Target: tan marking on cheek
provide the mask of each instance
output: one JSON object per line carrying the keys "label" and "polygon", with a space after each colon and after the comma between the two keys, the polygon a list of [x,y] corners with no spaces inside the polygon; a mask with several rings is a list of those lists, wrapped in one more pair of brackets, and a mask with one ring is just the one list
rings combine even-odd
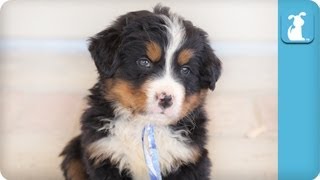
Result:
{"label": "tan marking on cheek", "polygon": [[144,83],[141,88],[136,88],[132,86],[132,84],[126,81],[122,80],[113,80],[111,79],[106,81],[106,86],[107,86],[105,98],[108,100],[114,101],[119,103],[126,108],[130,109],[133,113],[140,113],[145,111],[147,97],[146,94],[146,87],[147,83]]}
{"label": "tan marking on cheek", "polygon": [[183,104],[181,114],[180,112],[180,117],[182,118],[188,115],[188,114],[202,103],[203,103],[204,100],[207,94],[207,91],[209,90],[201,90],[200,92],[186,97]]}
{"label": "tan marking on cheek", "polygon": [[156,62],[160,60],[162,51],[161,52],[161,48],[156,42],[152,41],[151,41],[146,44],[146,53],[148,57],[152,62]]}
{"label": "tan marking on cheek", "polygon": [[86,180],[87,178],[85,172],[85,170],[81,161],[79,160],[71,160],[69,163],[68,167],[67,168],[67,174],[66,174],[68,178],[68,179],[73,180]]}
{"label": "tan marking on cheek", "polygon": [[178,56],[178,63],[181,65],[187,64],[190,60],[194,54],[194,50],[190,49],[185,49],[181,51]]}

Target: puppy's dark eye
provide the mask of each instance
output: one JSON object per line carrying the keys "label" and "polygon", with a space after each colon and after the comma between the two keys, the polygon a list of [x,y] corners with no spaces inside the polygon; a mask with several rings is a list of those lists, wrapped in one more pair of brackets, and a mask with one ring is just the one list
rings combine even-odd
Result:
{"label": "puppy's dark eye", "polygon": [[140,67],[149,68],[152,66],[152,65],[149,59],[145,58],[141,58],[136,61],[136,62]]}
{"label": "puppy's dark eye", "polygon": [[182,67],[180,71],[182,75],[183,74],[184,75],[188,75],[190,72],[190,68],[188,67]]}

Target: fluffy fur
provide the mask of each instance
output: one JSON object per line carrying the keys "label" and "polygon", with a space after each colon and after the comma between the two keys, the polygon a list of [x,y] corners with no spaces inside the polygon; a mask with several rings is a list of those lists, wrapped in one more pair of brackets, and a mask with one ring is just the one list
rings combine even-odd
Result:
{"label": "fluffy fur", "polygon": [[168,180],[180,179],[189,180],[204,180],[209,179],[211,165],[205,145],[207,140],[206,131],[207,118],[203,106],[208,89],[214,90],[216,82],[220,76],[221,66],[220,60],[216,57],[208,43],[207,34],[202,30],[196,27],[190,22],[175,14],[171,13],[167,7],[156,6],[153,12],[145,11],[131,12],[120,17],[109,27],[90,39],[89,49],[98,71],[99,75],[98,81],[90,91],[92,93],[87,97],[89,106],[81,117],[82,133],[69,142],[61,154],[64,158],[61,167],[67,180],[80,180],[84,179],[95,180],[145,180],[149,179],[142,149],[141,135],[144,126],[151,123],[155,126],[155,137],[158,149],[161,172],[163,179]]}

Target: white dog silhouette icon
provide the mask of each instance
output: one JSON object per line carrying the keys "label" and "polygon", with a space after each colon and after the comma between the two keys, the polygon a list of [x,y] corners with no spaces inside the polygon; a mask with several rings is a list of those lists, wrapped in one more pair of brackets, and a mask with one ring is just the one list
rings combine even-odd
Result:
{"label": "white dog silhouette icon", "polygon": [[306,16],[307,14],[305,12],[301,12],[297,15],[289,15],[288,18],[289,20],[293,19],[293,23],[288,29],[288,34],[287,32],[288,38],[289,40],[294,41],[303,41],[307,40],[303,37],[302,32],[302,27],[304,24],[304,19],[303,21],[302,16]]}

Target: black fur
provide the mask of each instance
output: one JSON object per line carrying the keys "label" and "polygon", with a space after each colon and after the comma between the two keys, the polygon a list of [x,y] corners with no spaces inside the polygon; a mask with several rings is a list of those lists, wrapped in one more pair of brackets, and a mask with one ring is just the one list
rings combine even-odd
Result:
{"label": "black fur", "polygon": [[[104,80],[114,78],[123,79],[128,81],[138,88],[151,76],[158,75],[162,73],[165,58],[162,54],[160,61],[154,64],[152,69],[144,71],[140,70],[135,61],[145,54],[145,42],[149,40],[155,41],[163,47],[167,44],[165,22],[159,15],[170,16],[169,8],[156,6],[154,12],[144,11],[131,12],[118,18],[113,25],[90,39],[89,50],[98,70],[99,76],[98,82],[90,91],[88,98],[88,102],[89,106],[82,116],[81,123],[82,123],[81,134],[69,143],[61,154],[64,158],[61,167],[67,180],[75,179],[67,176],[68,172],[68,163],[73,160],[80,160],[83,164],[85,170],[86,178],[92,180],[128,180],[132,179],[129,172],[124,171],[120,173],[116,164],[112,164],[107,158],[102,162],[96,165],[86,152],[86,148],[93,142],[109,135],[109,131],[97,131],[108,122],[100,121],[103,119],[113,119],[115,115],[112,102],[105,99],[107,86]],[[191,74],[187,76],[181,75],[178,64],[174,64],[175,72],[174,76],[181,81],[186,89],[186,96],[197,93],[204,89],[209,89],[214,90],[215,84],[219,77],[221,72],[221,64],[208,43],[207,34],[202,30],[192,25],[190,21],[183,20],[186,31],[186,37],[185,42],[181,48],[191,48],[195,50],[195,55],[188,65],[191,70]],[[169,126],[174,130],[186,130],[189,134],[184,135],[191,140],[188,145],[200,148],[201,155],[197,162],[183,165],[162,179],[167,180],[174,180],[178,179],[189,180],[207,180],[210,176],[210,169],[211,165],[205,145],[207,140],[206,126],[207,118],[202,104],[192,109],[193,124],[186,118],[182,118],[175,124]]]}

